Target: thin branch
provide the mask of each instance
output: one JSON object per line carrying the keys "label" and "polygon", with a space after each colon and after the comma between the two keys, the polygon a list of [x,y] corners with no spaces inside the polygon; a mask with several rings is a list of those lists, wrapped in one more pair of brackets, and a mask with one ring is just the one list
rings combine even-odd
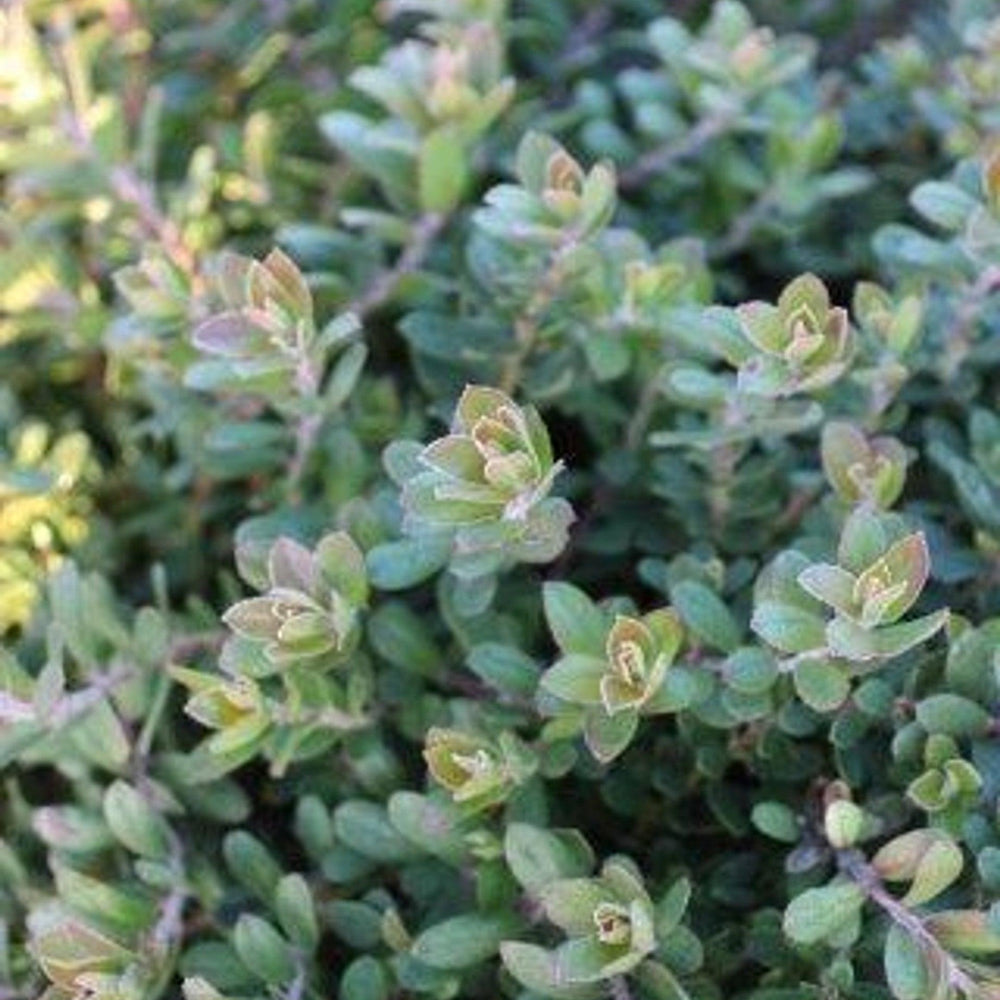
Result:
{"label": "thin branch", "polygon": [[172,829],[168,827],[170,838],[170,848],[169,863],[175,884],[159,903],[157,920],[150,932],[148,939],[148,948],[159,967],[146,995],[157,998],[163,994],[174,975],[178,958],[187,932],[187,925],[184,919],[184,910],[193,897],[186,878],[183,848],[180,840]]}
{"label": "thin branch", "polygon": [[627,981],[624,976],[615,976],[609,981],[609,985],[611,992],[611,1000],[632,1000],[632,996]]}
{"label": "thin branch", "polygon": [[59,700],[44,720],[35,720],[49,729],[59,728],[76,719],[95,707],[117,688],[138,676],[135,669],[129,666],[119,665],[106,673],[93,677],[87,687],[67,695]]}
{"label": "thin branch", "polygon": [[36,713],[34,707],[31,702],[22,700],[5,691],[0,691],[0,723],[21,723],[34,721]]}
{"label": "thin branch", "polygon": [[310,352],[305,340],[304,332],[300,323],[298,350],[299,359],[296,371],[295,384],[300,397],[307,407],[307,412],[301,415],[297,423],[295,433],[295,448],[288,472],[288,484],[290,496],[296,498],[301,480],[309,457],[314,447],[322,422],[322,415],[315,411],[322,375],[319,364]]}
{"label": "thin branch", "polygon": [[185,659],[199,652],[217,652],[226,638],[227,633],[221,629],[178,636],[170,642],[170,659]]}
{"label": "thin branch", "polygon": [[435,239],[447,222],[447,216],[441,213],[427,213],[418,219],[412,227],[409,239],[392,267],[380,273],[368,288],[348,305],[347,310],[362,318],[385,304],[395,291],[401,280],[421,267]]}
{"label": "thin branch", "polygon": [[290,494],[294,499],[297,495],[308,459],[312,453],[320,429],[322,425],[322,417],[318,414],[309,414],[304,416],[297,422],[295,432],[295,447],[292,459],[288,468],[288,485]]}
{"label": "thin branch", "polygon": [[289,708],[285,705],[271,705],[270,717],[273,722],[279,725],[296,726],[303,725],[329,729],[339,732],[356,731],[371,727],[373,719],[367,715],[354,715],[331,706],[315,709]]}
{"label": "thin branch", "polygon": [[504,361],[499,382],[499,389],[509,394],[514,391],[521,377],[523,367],[536,345],[543,317],[557,295],[565,278],[566,265],[571,254],[578,244],[578,237],[575,231],[570,231],[553,253],[548,265],[524,309],[515,320],[516,351]]}
{"label": "thin branch", "polygon": [[622,172],[619,179],[619,185],[622,190],[634,189],[655,175],[660,174],[676,162],[693,156],[711,141],[725,132],[732,126],[742,109],[732,109],[714,113],[702,119],[681,137],[669,141],[643,154],[627,169]]}
{"label": "thin branch", "polygon": [[180,229],[175,222],[164,214],[157,205],[153,186],[142,178],[130,163],[114,166],[108,173],[108,178],[115,196],[135,210],[139,222],[147,237],[158,242],[171,259],[181,270],[190,275],[194,273],[196,266],[195,254],[185,242]]}
{"label": "thin branch", "polygon": [[[618,495],[617,488],[605,481],[601,481],[594,492],[590,502],[572,533],[566,546],[553,567],[551,576],[557,579],[563,576],[582,539],[586,537],[599,517],[612,507]],[[643,446],[650,422],[655,412],[660,389],[661,367],[644,385],[635,411],[625,430],[621,445],[627,453],[634,454]]]}
{"label": "thin branch", "polygon": [[[391,297],[403,278],[419,269],[423,263],[435,239],[447,221],[447,216],[439,213],[428,213],[417,220],[411,231],[410,238],[391,268],[381,272],[369,287],[348,305],[346,311],[362,318],[385,304]],[[322,413],[308,412],[300,417],[295,426],[295,445],[292,459],[288,468],[288,486],[290,497],[296,499],[308,460],[314,449],[323,421]],[[296,376],[297,387],[302,398],[307,404],[317,399],[322,373],[304,350]]]}
{"label": "thin branch", "polygon": [[768,186],[753,200],[747,208],[736,216],[724,234],[710,246],[708,255],[711,260],[719,260],[743,249],[759,227],[768,217],[777,206],[778,192],[776,187]]}
{"label": "thin branch", "polygon": [[74,42],[72,17],[63,10],[57,15],[56,24],[59,40],[54,47],[54,64],[60,75],[68,98],[65,126],[66,134],[81,156],[103,171],[108,184],[117,200],[133,208],[140,226],[147,237],[159,243],[174,263],[188,275],[195,275],[196,255],[185,242],[179,227],[158,208],[154,187],[139,175],[131,163],[107,166],[97,149],[86,113],[85,77]]}
{"label": "thin branch", "polygon": [[307,972],[305,963],[300,956],[297,960],[298,971],[295,977],[290,984],[285,994],[285,1000],[301,1000],[304,994],[307,982]]}
{"label": "thin branch", "polygon": [[729,443],[713,447],[709,457],[709,486],[708,495],[710,519],[713,531],[716,536],[720,535],[725,527],[731,510],[732,492],[732,483],[738,463],[743,451],[741,446]]}
{"label": "thin branch", "polygon": [[660,381],[663,370],[662,366],[646,383],[642,391],[635,411],[627,427],[624,442],[627,451],[635,453],[642,445],[654,413],[661,388]]}
{"label": "thin branch", "polygon": [[571,32],[563,50],[556,60],[556,69],[563,72],[575,66],[580,59],[595,42],[600,40],[603,33],[607,30],[613,19],[613,13],[610,5],[596,5],[590,8],[581,21]]}
{"label": "thin branch", "polygon": [[797,526],[799,522],[812,505],[824,491],[824,486],[798,490],[791,495],[784,509],[777,518],[774,528],[776,535],[789,530]]}
{"label": "thin branch", "polygon": [[971,339],[980,315],[981,308],[993,293],[1000,289],[1000,266],[993,265],[984,269],[959,302],[955,312],[955,318],[945,335],[946,349],[943,353],[944,376],[948,381],[953,377],[971,349]]}
{"label": "thin branch", "polygon": [[971,998],[981,993],[975,982],[958,964],[951,954],[947,951],[927,928],[922,919],[887,891],[877,873],[858,851],[839,851],[837,855],[838,866],[865,894],[870,901],[874,903],[898,926],[921,946],[936,955],[950,986],[961,991]]}
{"label": "thin branch", "polygon": [[184,928],[183,911],[190,895],[186,888],[175,887],[161,901],[159,909],[159,917],[151,933],[151,942],[158,948],[167,949],[181,940],[184,935]]}

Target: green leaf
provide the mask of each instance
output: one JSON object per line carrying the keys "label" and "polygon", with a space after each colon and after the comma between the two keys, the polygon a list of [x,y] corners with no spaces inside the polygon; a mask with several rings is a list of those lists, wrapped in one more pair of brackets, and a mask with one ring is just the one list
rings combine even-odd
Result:
{"label": "green leaf", "polygon": [[590,333],[584,342],[584,348],[588,364],[598,381],[610,381],[620,377],[628,370],[631,359],[631,354],[627,344],[617,336]]}
{"label": "green leaf", "polygon": [[520,923],[512,914],[486,915],[476,913],[469,913],[450,918],[423,931],[415,940],[412,947],[413,956],[431,967],[444,970],[461,970],[485,961],[496,954],[503,939],[518,929]]}
{"label": "green leaf", "polygon": [[521,886],[530,892],[535,892],[554,880],[587,875],[591,872],[594,862],[593,855],[586,843],[575,830],[561,833],[520,822],[514,822],[508,826],[504,840],[504,855],[513,875]]}
{"label": "green leaf", "polygon": [[366,575],[364,555],[351,537],[345,532],[336,532],[325,535],[315,546],[315,560],[325,582],[355,606],[364,606],[368,599],[368,583]]}
{"label": "green leaf", "polygon": [[602,706],[588,711],[584,721],[584,736],[587,747],[599,762],[608,763],[624,751],[637,731],[639,715],[635,710],[628,709],[616,712],[613,716],[608,714]]}
{"label": "green leaf", "polygon": [[104,797],[104,816],[115,837],[131,851],[144,857],[156,860],[165,860],[169,855],[170,831],[165,821],[148,800],[126,782],[118,780],[108,787]]}
{"label": "green leaf", "polygon": [[568,940],[557,948],[559,967],[566,980],[572,983],[587,983],[605,981],[613,976],[629,972],[642,961],[644,955],[638,952],[603,945],[593,936]]}
{"label": "green leaf", "polygon": [[949,613],[946,609],[921,618],[880,628],[866,629],[846,619],[838,618],[830,622],[826,630],[826,637],[831,653],[857,663],[896,657],[930,638],[946,624]]}
{"label": "green leaf", "polygon": [[840,567],[828,564],[820,563],[808,566],[798,576],[798,582],[805,591],[824,603],[844,614],[851,615],[855,610],[854,590],[856,583],[856,577]]}
{"label": "green leaf", "polygon": [[753,631],[772,646],[785,653],[799,653],[824,647],[827,642],[823,618],[794,605],[768,602],[763,602],[755,608],[751,622]]}
{"label": "green leaf", "polygon": [[385,601],[368,618],[368,635],[374,649],[383,659],[404,671],[431,678],[441,675],[446,665],[444,653],[438,647],[425,620],[418,615],[406,604],[400,601]]}
{"label": "green leaf", "polygon": [[550,694],[572,704],[601,706],[602,700],[600,685],[601,680],[609,671],[609,665],[605,660],[586,655],[569,653],[558,660],[541,676],[541,687]]}
{"label": "green leaf", "polygon": [[76,977],[84,973],[107,972],[121,969],[132,956],[130,952],[113,940],[84,924],[72,919],[64,919],[44,929],[33,937],[31,944],[31,952],[41,969],[53,983],[68,988],[75,988]]}
{"label": "green leaf", "polygon": [[580,878],[558,879],[542,887],[538,893],[538,899],[544,909],[547,919],[571,936],[587,935],[592,932],[594,925],[594,911],[606,899],[607,891],[596,879]]}
{"label": "green leaf", "polygon": [[292,943],[308,952],[314,951],[319,942],[320,934],[313,899],[307,881],[299,874],[289,874],[282,878],[278,884],[274,899],[274,908],[282,928]]}
{"label": "green leaf", "polygon": [[725,679],[728,686],[742,694],[749,695],[763,694],[771,689],[780,674],[774,657],[765,650],[757,647],[747,646],[736,650],[725,662]]}
{"label": "green leaf", "polygon": [[801,838],[802,832],[794,811],[782,803],[768,801],[756,804],[751,813],[751,821],[756,828],[767,836],[786,843],[797,843]]}
{"label": "green leaf", "polygon": [[706,644],[727,653],[733,653],[739,646],[742,639],[742,631],[728,609],[718,596],[708,586],[693,580],[685,580],[670,588],[671,601],[685,624]]}
{"label": "green leaf", "polygon": [[784,931],[791,940],[802,945],[816,944],[826,938],[834,937],[843,926],[850,923],[856,916],[865,899],[863,891],[852,883],[843,883],[805,891],[796,897],[786,909],[783,922]]}
{"label": "green leaf", "polygon": [[280,867],[272,854],[264,844],[248,832],[238,830],[230,833],[223,840],[223,854],[228,868],[237,881],[264,903],[270,903],[273,897],[283,873]]}
{"label": "green leaf", "polygon": [[842,705],[850,693],[850,678],[845,668],[832,660],[808,658],[798,663],[795,668],[793,678],[796,692],[805,703],[818,712],[828,712],[833,711]]}
{"label": "green leaf", "polygon": [[353,900],[337,899],[328,904],[324,911],[327,923],[336,935],[353,949],[360,951],[374,951],[382,941],[382,912],[365,902]]}
{"label": "green leaf", "polygon": [[910,200],[913,205],[925,218],[949,231],[956,231],[962,228],[978,203],[973,197],[954,184],[936,181],[930,181],[919,184],[911,193]]}
{"label": "green leaf", "polygon": [[346,967],[341,978],[338,996],[340,1000],[389,1000],[391,993],[391,984],[384,966],[376,959],[366,954],[355,959]]}
{"label": "green leaf", "polygon": [[513,941],[504,941],[499,949],[505,968],[520,984],[533,993],[556,1000],[595,1000],[606,995],[606,989],[599,985],[570,984],[565,981],[557,954],[532,944]]}
{"label": "green leaf", "polygon": [[931,901],[948,888],[961,874],[964,864],[964,858],[960,847],[948,838],[942,838],[931,842],[922,854],[915,870],[909,890],[901,902],[908,906],[917,906]]}
{"label": "green leaf", "polygon": [[657,938],[663,940],[670,936],[680,923],[686,910],[692,894],[692,884],[689,878],[682,876],[674,881],[655,907],[655,926]]}
{"label": "green leaf", "polygon": [[881,847],[872,860],[872,865],[882,878],[892,882],[909,880],[914,878],[922,858],[935,844],[950,839],[945,832],[931,827],[909,831],[896,837]]}
{"label": "green leaf", "polygon": [[446,125],[438,128],[428,134],[421,144],[418,160],[418,181],[420,206],[424,211],[445,214],[451,212],[461,201],[468,179],[468,155],[457,127]]}
{"label": "green leaf", "polygon": [[408,589],[422,582],[440,570],[447,563],[451,548],[450,540],[435,536],[399,540],[378,545],[367,553],[367,566],[372,585],[378,589],[392,591]]}
{"label": "green leaf", "polygon": [[644,991],[644,995],[648,995],[651,1000],[692,1000],[691,995],[681,984],[671,970],[659,962],[648,960],[638,967],[635,974]]}
{"label": "green leaf", "polygon": [[701,704],[710,698],[715,688],[711,674],[707,670],[675,664],[667,672],[663,682],[659,689],[643,707],[644,714],[657,714],[681,711]]}
{"label": "green leaf", "polygon": [[519,697],[529,697],[533,695],[539,683],[540,671],[535,662],[526,654],[516,647],[494,642],[484,642],[475,646],[470,650],[466,661],[469,669],[488,685],[503,694]]}
{"label": "green leaf", "polygon": [[589,172],[585,178],[581,194],[580,228],[582,233],[589,235],[595,233],[609,223],[614,213],[616,202],[616,179],[614,169],[609,163],[597,163]]}
{"label": "green leaf", "polygon": [[242,914],[233,930],[233,944],[240,959],[247,968],[266,983],[273,986],[289,982],[294,978],[296,970],[288,944],[270,923],[252,914]]}
{"label": "green leaf", "polygon": [[605,656],[605,643],[611,622],[583,591],[569,583],[549,581],[545,583],[543,590],[544,609],[549,628],[556,643],[564,654],[578,654],[603,660]]}
{"label": "green leaf", "polygon": [[887,981],[891,991],[896,1000],[925,1000],[929,993],[929,985],[927,971],[922,950],[909,934],[896,924],[891,924],[887,935],[884,956],[884,962]]}
{"label": "green leaf", "polygon": [[863,832],[865,821],[865,815],[862,809],[853,802],[842,799],[837,799],[827,805],[824,814],[824,830],[827,841],[835,850],[843,850],[853,847]]}
{"label": "green leaf", "polygon": [[421,852],[398,832],[391,823],[385,808],[376,803],[359,800],[350,800],[337,807],[333,816],[335,832],[340,840],[357,853],[383,864],[396,864],[418,858]]}
{"label": "green leaf", "polygon": [[[347,347],[337,360],[323,390],[323,401],[327,412],[338,410],[350,397],[356,388],[361,376],[369,354],[367,346],[363,343],[353,343]],[[329,323],[325,333],[331,330]]]}
{"label": "green leaf", "polygon": [[842,530],[838,548],[838,562],[845,569],[856,574],[863,572],[884,553],[890,542],[887,532],[887,527],[890,522],[885,518],[873,513],[865,507],[857,507],[849,515]]}
{"label": "green leaf", "polygon": [[73,747],[86,759],[107,770],[119,772],[128,761],[131,750],[131,745],[122,722],[106,697],[81,718],[74,721],[68,729],[68,737]]}
{"label": "green leaf", "polygon": [[106,921],[127,933],[154,920],[156,910],[154,898],[133,890],[125,891],[61,864],[53,864],[53,873],[59,897],[77,911],[98,921]]}
{"label": "green leaf", "polygon": [[528,190],[539,193],[545,188],[548,163],[553,156],[563,150],[560,144],[548,134],[530,129],[522,136],[516,152],[515,165],[517,177]]}
{"label": "green leaf", "polygon": [[987,913],[973,910],[953,910],[934,913],[927,917],[926,924],[931,932],[946,949],[969,955],[1000,955],[1000,933],[991,925]]}
{"label": "green leaf", "polygon": [[468,850],[457,814],[450,805],[408,790],[393,793],[388,802],[388,816],[395,829],[418,848],[451,863],[460,864],[467,858]]}
{"label": "green leaf", "polygon": [[916,719],[930,733],[936,733],[959,737],[977,738],[984,735],[989,729],[992,723],[992,717],[982,706],[963,696],[946,692],[930,696],[921,700],[916,707]]}

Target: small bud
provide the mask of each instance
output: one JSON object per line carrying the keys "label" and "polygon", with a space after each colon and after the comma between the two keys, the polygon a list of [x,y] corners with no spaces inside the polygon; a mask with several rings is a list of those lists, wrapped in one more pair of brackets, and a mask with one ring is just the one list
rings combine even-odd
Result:
{"label": "small bud", "polygon": [[450,793],[455,802],[474,810],[488,807],[501,801],[508,795],[512,788],[534,772],[537,762],[534,754],[510,733],[503,733],[497,742],[451,729],[433,728],[428,731],[425,743],[424,757],[433,778]]}
{"label": "small bud", "polygon": [[616,903],[610,902],[603,902],[594,910],[593,917],[598,939],[602,944],[615,945],[627,944],[631,935],[631,923],[628,909]]}
{"label": "small bud", "polygon": [[405,513],[404,527],[412,535],[451,530],[454,540],[454,558],[461,557],[463,577],[482,575],[476,560],[494,570],[505,562],[547,562],[562,550],[573,515],[566,501],[547,497],[562,464],[554,461],[547,430],[534,408],[517,406],[504,392],[484,386],[468,386],[458,401],[451,433],[430,443],[420,454],[420,466],[404,482],[401,500]]}
{"label": "small bud", "polygon": [[827,808],[824,817],[824,827],[827,840],[833,848],[840,850],[852,847],[856,842],[862,830],[864,822],[864,813],[858,806],[851,802],[844,800],[832,802]]}
{"label": "small bud", "polygon": [[326,536],[312,552],[290,538],[278,538],[267,557],[269,590],[262,596],[243,600],[229,608],[222,618],[239,636],[262,644],[266,656],[277,667],[303,661],[333,665],[343,662],[353,650],[357,637],[358,610],[368,597],[363,555],[348,535],[339,533]]}
{"label": "small bud", "polygon": [[880,508],[887,509],[897,500],[904,486],[907,461],[906,448],[894,438],[886,436],[868,439],[857,427],[845,422],[831,421],[824,427],[821,442],[821,454],[824,471],[828,481],[840,497],[852,505],[866,500],[876,503]]}
{"label": "small bud", "polygon": [[839,378],[846,370],[853,347],[853,336],[846,310],[830,305],[829,295],[823,283],[813,275],[807,274],[795,279],[783,290],[776,305],[759,302],[750,302],[738,307],[737,312],[745,335],[757,352],[740,367],[738,384],[740,391],[753,395],[777,398],[824,388]]}
{"label": "small bud", "polygon": [[774,43],[774,33],[769,27],[761,27],[746,35],[731,52],[730,63],[737,77],[743,80],[750,80],[769,63]]}

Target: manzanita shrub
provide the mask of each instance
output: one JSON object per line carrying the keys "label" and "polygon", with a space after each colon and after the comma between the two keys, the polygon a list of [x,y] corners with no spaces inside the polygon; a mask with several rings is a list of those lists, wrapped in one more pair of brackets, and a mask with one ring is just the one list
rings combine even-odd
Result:
{"label": "manzanita shrub", "polygon": [[0,754],[0,1000],[500,1000],[1000,1000],[1000,9],[994,0],[677,0],[6,0],[0,8]]}

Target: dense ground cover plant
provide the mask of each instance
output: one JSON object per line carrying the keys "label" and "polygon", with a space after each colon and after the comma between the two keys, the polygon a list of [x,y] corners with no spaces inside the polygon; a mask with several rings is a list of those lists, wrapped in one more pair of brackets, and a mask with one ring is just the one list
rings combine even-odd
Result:
{"label": "dense ground cover plant", "polygon": [[558,0],[10,0],[0,7],[0,622],[0,999],[280,998],[522,1000],[991,1000],[1000,994],[1000,12],[993,1]]}

